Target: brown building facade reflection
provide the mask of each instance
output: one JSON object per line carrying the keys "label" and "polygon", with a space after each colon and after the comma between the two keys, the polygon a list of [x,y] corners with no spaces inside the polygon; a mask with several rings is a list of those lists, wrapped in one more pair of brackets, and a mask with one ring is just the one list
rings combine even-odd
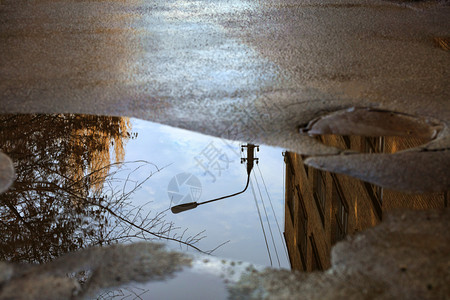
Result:
{"label": "brown building facade reflection", "polygon": [[[385,212],[401,208],[419,209],[440,208],[448,206],[448,193],[419,194],[408,194],[386,189],[343,175],[318,170],[304,165],[301,155],[295,153],[285,152],[286,173],[285,212],[285,238],[292,269],[304,271],[324,270],[330,267],[330,254],[332,246],[346,236],[376,225],[381,221]],[[425,142],[414,138],[381,137],[371,138],[328,135],[317,137],[325,144],[345,149],[349,149],[367,153],[392,153],[419,145]]]}

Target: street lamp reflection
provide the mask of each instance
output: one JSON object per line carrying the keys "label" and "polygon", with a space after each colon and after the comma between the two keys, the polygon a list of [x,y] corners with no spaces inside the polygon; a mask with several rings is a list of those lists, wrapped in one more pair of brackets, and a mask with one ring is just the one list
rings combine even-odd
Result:
{"label": "street lamp reflection", "polygon": [[241,149],[242,153],[246,147],[247,149],[247,158],[241,158],[241,163],[247,162],[247,181],[245,186],[243,190],[239,192],[229,195],[202,202],[199,203],[195,202],[191,202],[178,205],[171,207],[172,213],[177,214],[189,210],[194,209],[200,205],[206,204],[228,198],[236,196],[243,193],[247,190],[249,183],[250,179],[250,175],[254,165],[254,161],[258,162],[258,158],[255,158],[254,151],[255,147],[259,152],[259,146],[252,144],[242,145]]}

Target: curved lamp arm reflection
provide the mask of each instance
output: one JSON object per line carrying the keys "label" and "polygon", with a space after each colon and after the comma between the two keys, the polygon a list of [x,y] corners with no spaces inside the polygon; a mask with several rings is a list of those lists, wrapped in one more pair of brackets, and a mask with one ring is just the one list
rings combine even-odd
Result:
{"label": "curved lamp arm reflection", "polygon": [[196,202],[185,203],[171,207],[171,209],[172,213],[176,214],[185,211],[196,208],[197,206],[220,200],[238,195],[244,192],[245,192],[248,187],[250,178],[250,173],[248,173],[247,182],[245,187],[242,191],[229,195],[210,200],[198,203]]}
{"label": "curved lamp arm reflection", "polygon": [[249,185],[250,175],[254,165],[254,161],[258,162],[258,158],[255,158],[254,153],[255,147],[259,152],[259,146],[252,144],[248,144],[241,147],[243,153],[243,148],[247,148],[247,158],[241,158],[241,163],[245,161],[247,162],[247,175],[248,173],[247,182],[245,188],[241,191],[233,194],[198,203],[194,202],[186,203],[178,205],[171,207],[172,213],[176,214],[185,211],[193,209],[200,205],[206,204],[212,202],[235,196],[245,192]]}

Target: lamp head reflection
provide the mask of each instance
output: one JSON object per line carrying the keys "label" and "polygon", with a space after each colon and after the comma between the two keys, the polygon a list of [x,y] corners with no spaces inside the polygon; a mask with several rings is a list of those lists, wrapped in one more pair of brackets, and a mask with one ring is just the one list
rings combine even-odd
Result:
{"label": "lamp head reflection", "polygon": [[197,207],[198,205],[198,203],[196,202],[189,202],[191,203],[186,203],[178,205],[171,207],[171,209],[172,213],[176,214],[184,211],[193,209]]}
{"label": "lamp head reflection", "polygon": [[185,211],[193,209],[200,205],[209,203],[228,198],[238,195],[245,192],[249,185],[250,175],[254,165],[254,161],[258,162],[258,158],[255,159],[254,152],[255,147],[259,152],[259,146],[251,144],[247,144],[242,146],[242,150],[247,147],[247,158],[242,158],[240,163],[247,162],[247,180],[245,188],[242,191],[229,195],[206,201],[198,203],[196,202],[191,202],[178,205],[171,207],[172,213],[176,214]]}

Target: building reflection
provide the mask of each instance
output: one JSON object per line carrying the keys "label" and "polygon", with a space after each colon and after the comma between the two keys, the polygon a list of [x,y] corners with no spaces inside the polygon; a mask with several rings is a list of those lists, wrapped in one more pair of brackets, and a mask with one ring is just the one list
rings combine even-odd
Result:
{"label": "building reflection", "polygon": [[[347,176],[319,170],[306,166],[303,162],[302,156],[295,153],[285,152],[286,171],[285,214],[285,238],[292,269],[304,271],[324,270],[330,267],[330,254],[332,246],[346,236],[376,225],[381,221],[385,212],[401,208],[419,209],[440,208],[447,207],[449,193],[417,194],[409,194],[387,189]],[[327,135],[316,137],[325,144],[343,149],[349,149],[367,153],[391,153],[423,144],[425,141],[413,138],[383,137],[356,137]]]}

